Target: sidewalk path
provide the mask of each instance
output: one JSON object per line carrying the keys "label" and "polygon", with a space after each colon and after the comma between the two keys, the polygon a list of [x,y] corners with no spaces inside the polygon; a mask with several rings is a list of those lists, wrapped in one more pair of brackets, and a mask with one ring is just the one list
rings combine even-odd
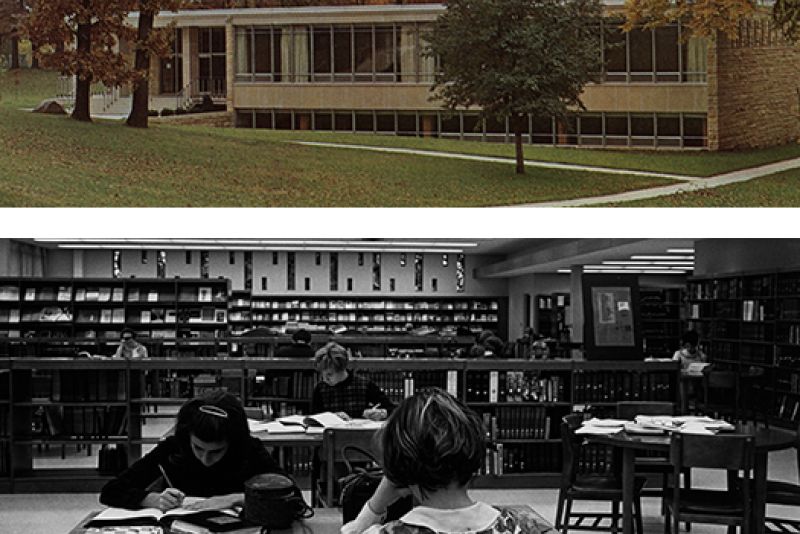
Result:
{"label": "sidewalk path", "polygon": [[[725,185],[743,182],[793,169],[800,168],[800,157],[708,177],[689,176],[672,174],[568,164],[532,161],[525,161],[526,166],[569,170],[583,172],[594,172],[664,178],[677,180],[683,183],[601,196],[515,205],[513,207],[569,207],[588,206],[646,199],[719,187]],[[497,163],[515,164],[515,160],[510,158],[479,156],[422,150],[367,146],[318,142],[306,142],[294,141],[293,143],[305,145],[365,150],[381,152],[418,155]]]}

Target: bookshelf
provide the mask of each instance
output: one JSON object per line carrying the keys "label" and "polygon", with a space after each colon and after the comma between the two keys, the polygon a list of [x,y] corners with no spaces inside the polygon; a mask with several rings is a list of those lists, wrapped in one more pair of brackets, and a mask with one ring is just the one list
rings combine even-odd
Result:
{"label": "bookshelf", "polygon": [[[8,401],[0,403],[9,414],[8,426],[15,431],[0,440],[7,445],[10,469],[0,473],[0,490],[20,492],[64,491],[97,491],[111,474],[101,472],[92,451],[105,446],[125,447],[131,462],[160,439],[144,433],[153,418],[171,419],[175,412],[164,413],[165,406],[175,407],[206,388],[225,388],[241,397],[245,405],[273,416],[307,412],[311,392],[317,380],[311,361],[257,357],[235,358],[153,358],[134,360],[94,360],[71,358],[23,358],[0,359],[0,378],[8,387]],[[622,399],[677,400],[677,362],[609,362],[493,360],[469,360],[458,358],[353,358],[351,369],[377,381],[396,402],[423,387],[439,386],[454,393],[484,417],[492,444],[486,465],[476,480],[476,487],[531,487],[556,485],[561,465],[559,419],[576,408],[599,411]],[[39,463],[40,451],[80,450],[87,458],[80,466],[67,468]],[[301,480],[310,473],[310,450],[282,450],[282,463]],[[641,386],[633,394],[619,393],[628,384]],[[63,414],[60,422],[53,414]]]}
{"label": "bookshelf", "polygon": [[663,358],[670,358],[678,348],[685,326],[685,292],[683,288],[660,288],[640,287],[640,308],[643,345],[643,352],[646,357]]}
{"label": "bookshelf", "polygon": [[554,293],[549,295],[540,294],[536,296],[536,333],[552,339],[560,340],[564,337],[569,338],[569,333],[566,326],[566,318],[570,303],[570,293]]}
{"label": "bookshelf", "polygon": [[746,272],[713,277],[699,277],[690,279],[688,287],[689,299],[689,326],[698,332],[704,349],[715,364],[738,371],[745,402],[758,401],[767,404],[766,415],[775,423],[794,429],[800,421],[800,306],[800,271],[771,271],[767,272]]}

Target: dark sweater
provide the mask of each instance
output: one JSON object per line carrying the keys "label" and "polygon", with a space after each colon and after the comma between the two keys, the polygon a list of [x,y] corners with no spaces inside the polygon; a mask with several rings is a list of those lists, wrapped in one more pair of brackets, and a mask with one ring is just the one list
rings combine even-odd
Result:
{"label": "dark sweater", "polygon": [[229,452],[217,463],[209,467],[204,466],[189,452],[190,457],[181,456],[177,437],[171,436],[160,443],[150,452],[114,479],[108,482],[101,491],[100,502],[108,506],[133,509],[141,508],[140,503],[150,491],[160,492],[166,487],[159,466],[161,465],[174,486],[189,496],[206,497],[244,492],[244,482],[254,475],[271,472],[282,472],[257,438],[249,437],[239,455]]}
{"label": "dark sweater", "polygon": [[293,343],[293,344],[282,347],[276,352],[276,357],[280,357],[303,358],[310,359],[314,357],[315,353],[314,349],[309,345],[302,343]]}
{"label": "dark sweater", "polygon": [[333,386],[323,382],[317,384],[312,394],[311,409],[312,414],[328,411],[333,412],[344,412],[353,418],[361,418],[365,409],[378,405],[389,412],[394,408],[393,404],[381,389],[372,381],[349,373],[345,380]]}

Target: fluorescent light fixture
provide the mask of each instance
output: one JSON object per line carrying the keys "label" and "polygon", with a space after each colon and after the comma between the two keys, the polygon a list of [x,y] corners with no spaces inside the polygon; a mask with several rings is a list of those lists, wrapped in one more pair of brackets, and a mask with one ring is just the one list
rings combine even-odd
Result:
{"label": "fluorescent light fixture", "polygon": [[630,269],[585,269],[584,273],[597,274],[669,274],[673,275],[678,274],[685,274],[685,271],[673,270],[652,270]]}
{"label": "fluorescent light fixture", "polygon": [[634,255],[630,257],[633,260],[694,260],[694,255]]}
{"label": "fluorescent light fixture", "polygon": [[394,249],[378,247],[341,247],[331,248],[310,246],[306,247],[297,246],[287,247],[265,246],[231,246],[209,245],[174,245],[154,244],[149,246],[121,244],[99,244],[95,245],[81,244],[63,244],[58,248],[88,250],[92,249],[115,250],[139,250],[147,248],[163,250],[201,250],[216,251],[220,250],[235,251],[297,251],[320,252],[399,252],[408,251],[428,253],[461,253],[464,249],[432,248],[423,248],[411,247],[407,249]]}
{"label": "fluorescent light fixture", "polygon": [[158,245],[162,244],[179,246],[183,245],[254,246],[268,246],[335,247],[370,247],[371,251],[374,247],[425,248],[473,248],[479,245],[475,242],[439,241],[381,241],[304,239],[300,240],[286,239],[206,239],[188,238],[184,239],[148,238],[122,238],[118,239],[98,238],[61,239],[47,238],[33,240],[44,243],[55,243],[61,246],[72,245],[71,249],[82,244],[86,245],[99,244],[118,246],[123,244],[138,245]]}
{"label": "fluorescent light fixture", "polygon": [[695,250],[694,248],[669,248],[671,249],[667,249],[667,253],[674,254],[694,254]]}
{"label": "fluorescent light fixture", "polygon": [[619,260],[607,260],[602,262],[602,264],[607,265],[640,265],[644,266],[651,265],[678,265],[693,266],[695,262],[691,261],[641,261]]}

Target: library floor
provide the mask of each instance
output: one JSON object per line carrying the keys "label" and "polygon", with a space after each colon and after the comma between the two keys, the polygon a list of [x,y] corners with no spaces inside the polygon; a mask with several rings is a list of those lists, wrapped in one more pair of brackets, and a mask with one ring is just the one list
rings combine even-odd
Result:
{"label": "library floor", "polygon": [[[15,494],[0,496],[0,534],[65,534],[90,511],[100,509],[96,494]],[[557,493],[557,489],[533,489],[529,490],[475,490],[470,493],[474,498],[496,504],[528,504],[549,520],[554,521]],[[769,462],[769,475],[771,479],[797,482],[798,473],[795,450],[787,450],[770,454]],[[660,500],[653,498],[644,498],[643,503],[645,534],[659,534],[663,532],[663,519],[660,515]],[[698,470],[693,473],[693,484],[699,487],[719,487],[724,484],[724,478],[714,473]],[[767,512],[771,516],[800,519],[800,509],[787,507],[769,506]],[[708,525],[692,525],[692,534],[721,533],[726,532],[725,527]]]}

